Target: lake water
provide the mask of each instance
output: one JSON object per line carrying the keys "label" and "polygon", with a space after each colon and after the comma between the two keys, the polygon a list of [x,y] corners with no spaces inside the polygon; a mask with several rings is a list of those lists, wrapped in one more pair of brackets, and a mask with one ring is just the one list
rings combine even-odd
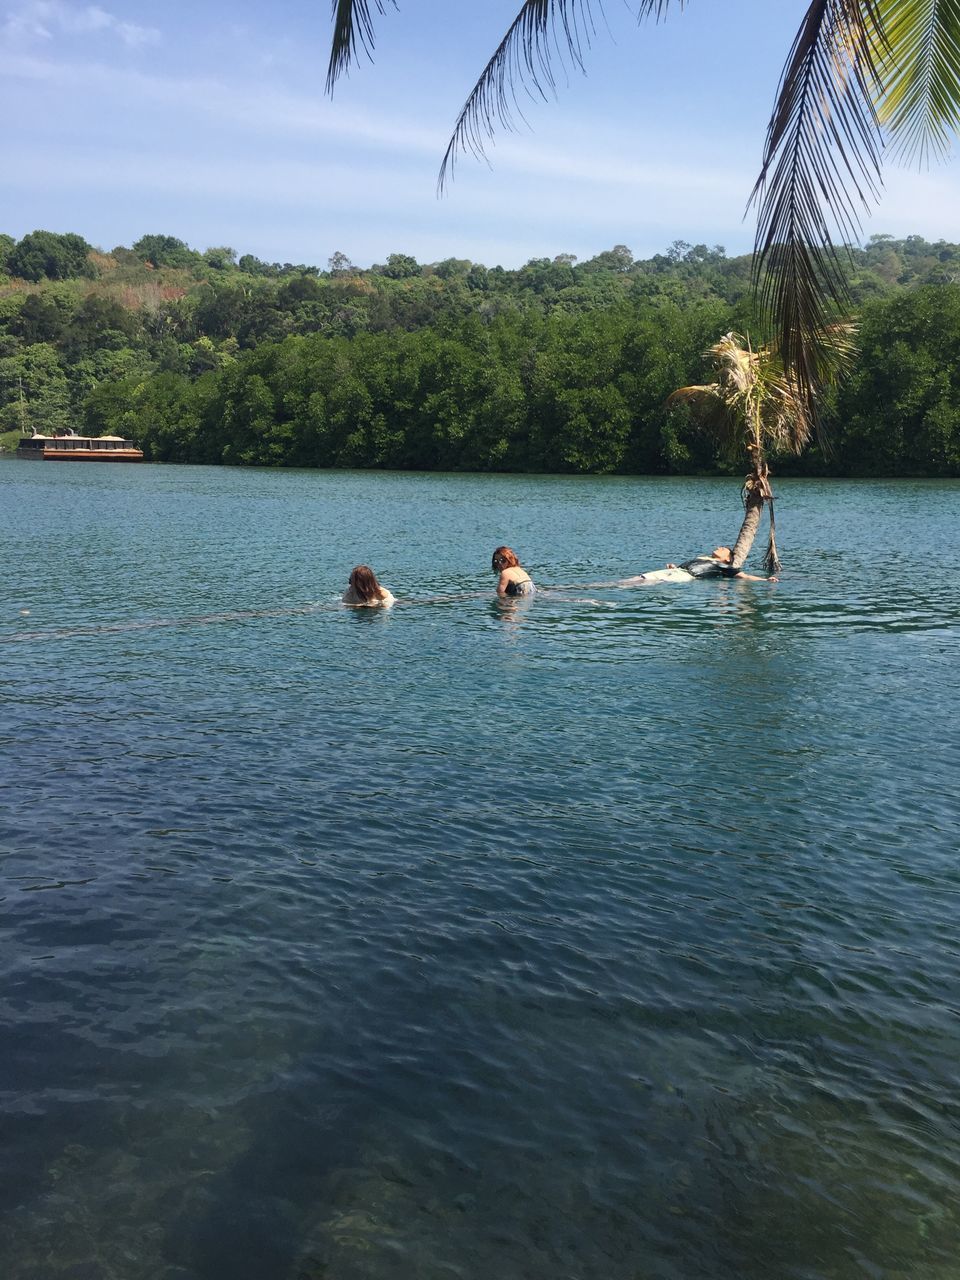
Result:
{"label": "lake water", "polygon": [[[960,483],[782,481],[777,519],[785,567],[781,584],[716,582],[626,590],[593,586],[733,539],[740,521],[736,481],[313,473],[178,467],[54,466],[0,463],[3,529],[0,1012],[0,1274],[7,1280],[754,1280],[837,1278],[954,1280],[960,1251],[960,820],[959,815]],[[545,590],[531,601],[494,604],[490,551],[508,541]],[[389,614],[337,606],[350,567],[368,561],[401,600]]]}

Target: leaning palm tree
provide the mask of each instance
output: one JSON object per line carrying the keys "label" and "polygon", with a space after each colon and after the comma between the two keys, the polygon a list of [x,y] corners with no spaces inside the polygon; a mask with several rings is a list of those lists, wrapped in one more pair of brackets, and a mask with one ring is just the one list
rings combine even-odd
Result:
{"label": "leaning palm tree", "polygon": [[719,451],[729,462],[747,462],[749,469],[743,487],[744,519],[733,550],[732,562],[738,569],[745,563],[758,531],[765,505],[769,505],[769,541],[763,564],[771,574],[780,569],[775,532],[774,499],[769,477],[768,453],[800,453],[809,440],[814,426],[806,399],[793,376],[785,370],[776,348],[769,344],[754,350],[749,340],[732,332],[725,335],[703,354],[712,364],[716,379],[709,384],[687,386],[674,391],[666,403],[689,405],[700,425],[714,437]]}
{"label": "leaning palm tree", "polygon": [[[895,155],[924,160],[945,148],[960,126],[960,0],[811,0],[786,60],[769,125],[760,174],[751,199],[758,209],[755,255],[756,287],[764,322],[816,429],[818,391],[824,375],[822,335],[848,302],[843,246],[859,236],[861,215],[880,194],[882,154],[888,142]],[[440,170],[441,187],[463,150],[479,153],[498,127],[512,128],[517,111],[518,85],[546,97],[555,90],[554,68],[559,58],[581,70],[594,33],[593,16],[601,0],[527,0],[482,70],[459,115]],[[333,0],[334,32],[327,82],[329,91],[361,51],[373,52],[374,10],[384,14],[387,0]],[[665,18],[672,0],[637,0],[637,20]],[[673,8],[683,10],[686,0],[673,0]]]}

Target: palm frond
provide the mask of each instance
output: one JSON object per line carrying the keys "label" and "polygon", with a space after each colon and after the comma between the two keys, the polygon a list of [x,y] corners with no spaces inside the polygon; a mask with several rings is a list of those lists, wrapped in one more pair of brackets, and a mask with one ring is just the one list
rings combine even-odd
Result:
{"label": "palm frond", "polygon": [[814,337],[816,361],[822,385],[835,385],[848,373],[853,360],[857,353],[857,338],[859,327],[856,322],[845,320],[830,323],[825,330]]}
{"label": "palm frond", "polygon": [[724,394],[724,387],[719,383],[688,386],[676,390],[667,398],[666,405],[671,406],[683,404],[689,407],[696,421],[697,426],[711,438],[721,455],[734,461],[741,456],[743,448],[743,434],[742,417]]}
{"label": "palm frond", "polygon": [[[327,93],[332,94],[338,79],[356,61],[360,48],[370,57],[374,47],[374,27],[370,0],[332,0],[333,24],[334,28],[326,84]],[[386,12],[385,0],[372,0],[373,5],[381,16]]]}
{"label": "palm frond", "polygon": [[[813,423],[807,401],[795,380],[784,368],[774,344],[753,349],[748,339],[731,332],[722,337],[704,353],[716,373],[716,382],[680,388],[668,397],[667,404],[685,403],[690,407],[702,429],[711,435],[721,452],[733,462],[748,458],[752,468],[759,468],[767,451],[800,453],[810,439]],[[842,335],[830,335],[830,350],[842,351]]]}
{"label": "palm frond", "polygon": [[805,400],[798,387],[791,378],[778,372],[767,378],[761,401],[761,421],[764,447],[772,452],[800,454],[810,439],[813,425]]}
{"label": "palm frond", "polygon": [[894,139],[894,154],[898,159],[928,163],[932,155],[937,159],[947,152],[952,137],[960,128],[960,0],[879,0],[888,47],[883,56],[883,93],[878,105],[879,118]]}
{"label": "palm frond", "polygon": [[676,389],[667,398],[666,404],[671,405],[675,403],[689,403],[707,413],[713,412],[715,409],[724,407],[720,384],[706,384],[704,385],[692,385]]}
{"label": "palm frond", "polygon": [[[514,131],[516,116],[522,116],[518,100],[518,86],[524,86],[531,97],[546,98],[556,92],[554,68],[558,62],[584,72],[583,56],[595,32],[593,9],[601,11],[601,0],[527,0],[481,73],[458,116],[440,168],[437,187],[440,191],[452,175],[457,158],[465,149],[482,158],[486,142],[494,136],[498,127]],[[670,8],[671,0],[640,0],[637,17],[639,23],[653,16],[658,22]],[[682,11],[687,0],[672,0]]]}
{"label": "palm frond", "polygon": [[704,353],[704,357],[711,360],[718,374],[718,380],[727,390],[728,396],[735,397],[749,394],[757,382],[760,365],[760,357],[749,344],[749,340],[734,332],[729,332],[723,336]]}
{"label": "palm frond", "polygon": [[859,237],[861,212],[879,195],[882,139],[874,106],[881,82],[879,60],[888,46],[880,8],[885,0],[812,0],[788,56],[768,130],[762,168],[750,201],[759,205],[755,258],[756,281],[761,313],[773,332],[786,374],[806,403],[808,414],[816,430],[816,395],[823,372],[818,360],[822,335],[829,331],[835,309],[848,301],[842,257],[838,247]]}

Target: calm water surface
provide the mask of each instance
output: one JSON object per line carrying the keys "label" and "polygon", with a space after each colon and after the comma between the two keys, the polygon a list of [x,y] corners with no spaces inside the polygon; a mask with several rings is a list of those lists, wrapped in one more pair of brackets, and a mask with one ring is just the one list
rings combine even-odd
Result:
{"label": "calm water surface", "polygon": [[[0,622],[1,1115],[0,1272],[7,1280],[737,1280],[955,1280],[960,1252],[960,824],[957,807],[960,627],[960,484],[782,482],[779,516],[785,570],[780,586],[719,582],[627,590],[592,586],[732,539],[739,521],[736,481],[335,474],[162,467],[48,467],[11,461],[0,464],[0,510],[6,532]],[[492,602],[491,549],[512,543],[546,592],[511,606]],[[402,600],[389,615],[336,606],[351,565],[369,561]]]}

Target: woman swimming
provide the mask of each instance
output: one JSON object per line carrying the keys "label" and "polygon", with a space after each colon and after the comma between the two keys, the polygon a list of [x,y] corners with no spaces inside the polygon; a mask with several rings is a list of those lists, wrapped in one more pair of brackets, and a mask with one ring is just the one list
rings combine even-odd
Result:
{"label": "woman swimming", "polygon": [[371,568],[365,565],[359,565],[354,568],[350,575],[348,587],[342,597],[342,602],[349,605],[375,607],[391,607],[395,602],[395,598],[389,590],[381,586]]}
{"label": "woman swimming", "polygon": [[533,595],[536,590],[535,584],[520,564],[519,559],[514,551],[506,546],[500,546],[493,552],[491,568],[499,575],[496,591],[499,597],[516,597]]}

